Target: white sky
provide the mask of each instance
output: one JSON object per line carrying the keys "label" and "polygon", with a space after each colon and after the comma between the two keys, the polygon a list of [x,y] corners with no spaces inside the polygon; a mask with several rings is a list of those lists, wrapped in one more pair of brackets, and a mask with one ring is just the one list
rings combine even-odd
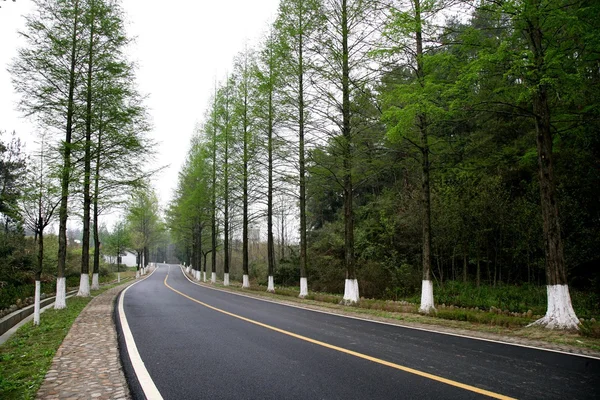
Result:
{"label": "white sky", "polygon": [[[163,206],[167,204],[177,183],[177,175],[188,148],[189,140],[197,123],[200,122],[214,88],[215,79],[222,80],[233,67],[233,58],[247,43],[251,45],[257,42],[268,29],[268,21],[273,21],[277,11],[279,0],[208,0],[179,2],[170,6],[165,2],[152,2],[145,0],[121,0],[127,15],[129,36],[138,38],[130,50],[130,59],[138,64],[138,87],[141,93],[149,95],[147,102],[153,125],[151,135],[159,144],[155,166],[171,164],[169,168],[155,179],[154,183]],[[24,20],[21,16],[28,14],[34,5],[28,0],[0,1],[0,130],[9,132],[16,131],[18,136],[26,141],[28,151],[33,151],[35,138],[33,126],[21,117],[15,109],[18,98],[13,90],[9,75],[6,69],[21,44],[16,31],[24,29]]]}

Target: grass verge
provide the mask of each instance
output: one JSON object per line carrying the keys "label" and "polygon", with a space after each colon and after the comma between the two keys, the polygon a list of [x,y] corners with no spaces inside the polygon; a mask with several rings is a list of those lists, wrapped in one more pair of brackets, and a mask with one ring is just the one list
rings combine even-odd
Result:
{"label": "grass verge", "polygon": [[95,296],[117,285],[107,285],[96,291],[92,291],[92,297],[84,298],[74,296],[67,299],[67,308],[62,310],[48,309],[41,315],[40,326],[34,326],[32,322],[24,325],[5,343],[0,346],[0,399],[34,399],[37,392],[42,383],[47,371],[50,367],[55,354],[76,318],[89,302]]}

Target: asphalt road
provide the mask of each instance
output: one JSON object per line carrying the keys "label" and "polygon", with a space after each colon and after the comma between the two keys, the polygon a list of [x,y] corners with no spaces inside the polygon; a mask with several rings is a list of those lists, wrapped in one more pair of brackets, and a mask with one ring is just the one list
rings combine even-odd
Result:
{"label": "asphalt road", "polygon": [[[600,360],[596,359],[429,332],[330,315],[276,304],[205,288],[189,282],[178,267],[162,265],[149,278],[129,288],[124,296],[124,311],[140,356],[163,399],[462,399],[486,397],[484,390],[500,396],[535,399],[600,399]],[[128,374],[134,397],[142,396],[130,370]],[[129,365],[126,351],[124,365]]]}

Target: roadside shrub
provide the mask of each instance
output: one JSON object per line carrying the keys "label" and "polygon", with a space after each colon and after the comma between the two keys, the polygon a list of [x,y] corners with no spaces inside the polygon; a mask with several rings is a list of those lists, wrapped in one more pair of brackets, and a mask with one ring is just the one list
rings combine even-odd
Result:
{"label": "roadside shrub", "polygon": [[600,338],[600,322],[585,320],[585,321],[581,323],[579,327],[580,329],[579,331],[580,335],[587,337],[596,338]]}

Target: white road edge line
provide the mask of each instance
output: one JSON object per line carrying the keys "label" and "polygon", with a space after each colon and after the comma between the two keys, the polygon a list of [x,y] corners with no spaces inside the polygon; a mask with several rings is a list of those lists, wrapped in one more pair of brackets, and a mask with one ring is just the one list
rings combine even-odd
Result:
{"label": "white road edge line", "polygon": [[374,323],[391,326],[445,335],[458,337],[506,345],[550,352],[593,359],[600,360],[600,357],[582,354],[572,353],[564,351],[545,348],[503,341],[459,334],[428,329],[405,325],[398,323],[392,323],[368,319],[354,316],[350,316],[336,313],[308,308],[302,306],[282,303],[275,301],[258,297],[251,296],[217,288],[215,288],[205,284],[200,284],[191,280],[182,269],[181,271],[188,281],[198,286],[212,290],[218,291],[261,301],[299,309],[340,317]]}
{"label": "white road edge line", "polygon": [[[136,282],[124,289],[120,295],[118,308],[120,321],[128,354],[138,380],[147,399],[152,400],[162,400],[163,398],[151,378],[139,353],[125,315],[123,304],[125,295],[128,289],[145,279]],[[159,268],[158,266],[146,277],[148,278]]]}

